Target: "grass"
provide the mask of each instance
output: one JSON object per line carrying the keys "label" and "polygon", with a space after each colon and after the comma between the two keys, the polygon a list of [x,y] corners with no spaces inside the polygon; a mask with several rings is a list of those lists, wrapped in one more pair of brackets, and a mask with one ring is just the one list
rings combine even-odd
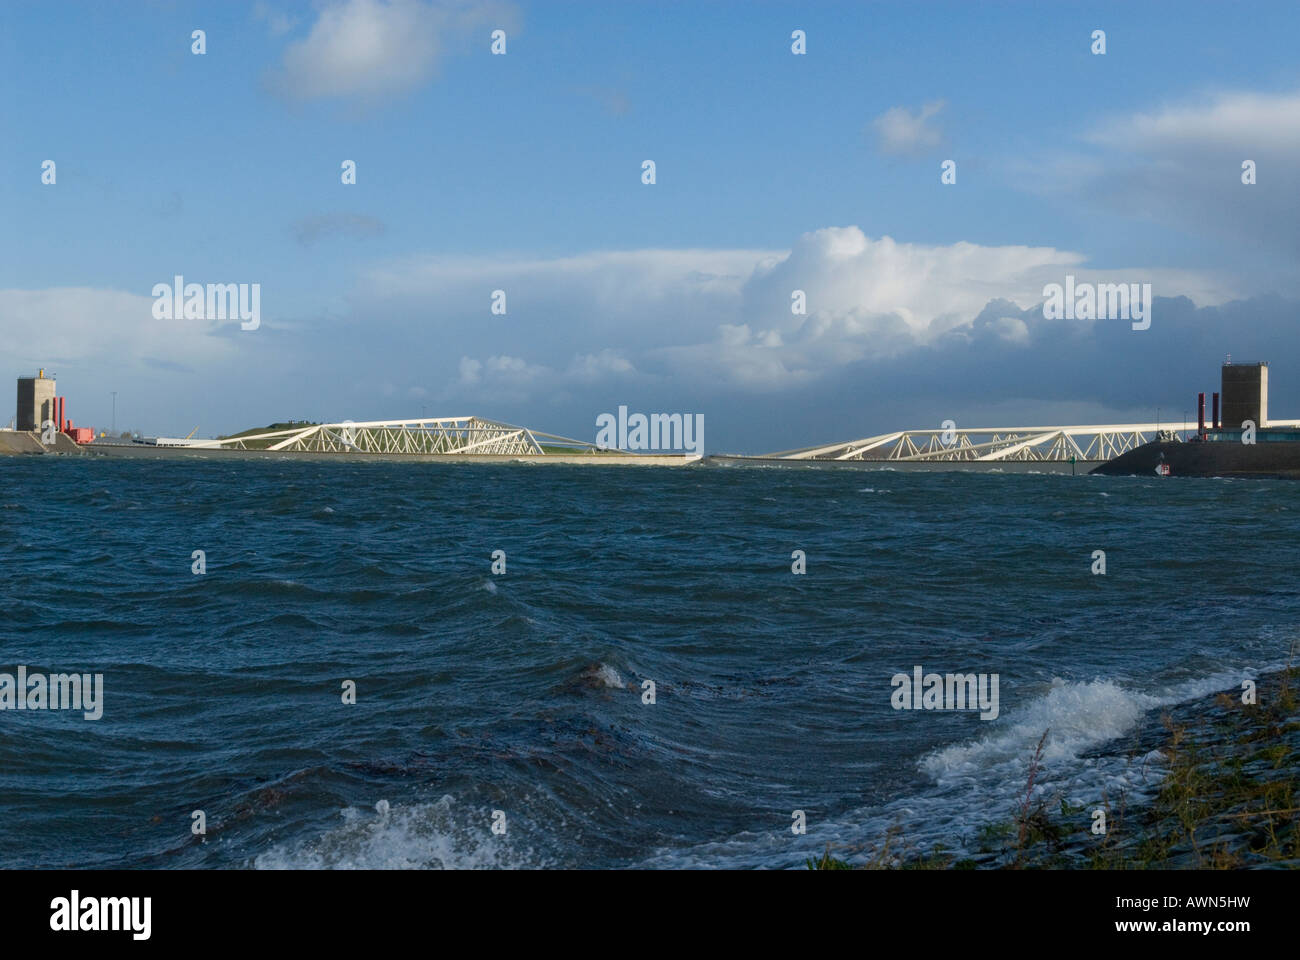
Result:
{"label": "grass", "polygon": [[[994,867],[1013,869],[1064,868],[1123,870],[1146,869],[1234,869],[1263,866],[1300,868],[1300,719],[1296,709],[1300,670],[1289,664],[1285,670],[1257,682],[1257,704],[1242,703],[1243,695],[1222,693],[1183,712],[1181,721],[1168,712],[1161,716],[1160,750],[1166,770],[1153,797],[1138,810],[1130,810],[1127,796],[1112,798],[1103,793],[1099,803],[1074,806],[1058,796],[1033,799],[1034,786],[1039,777],[1046,730],[1030,758],[1024,796],[1005,822],[984,825],[973,838],[980,860],[958,859],[938,847],[926,852],[906,848],[896,826],[874,847],[849,850],[853,862],[832,856],[830,844],[822,857],[805,861],[809,869],[952,869]],[[1098,809],[1104,814],[1105,832],[1093,832]],[[1147,751],[1140,749],[1129,755],[1132,763]]]}
{"label": "grass", "polygon": [[1300,727],[1292,685],[1300,676],[1300,671],[1289,667],[1259,704],[1242,704],[1240,696],[1218,695],[1213,725],[1194,726],[1165,717],[1167,772],[1143,822],[1144,830],[1130,843],[1103,844],[1091,857],[1094,867],[1116,869],[1146,869],[1172,866],[1202,869],[1228,869],[1269,864],[1300,866],[1300,784]]}
{"label": "grass", "polygon": [[542,450],[545,454],[552,455],[619,455],[621,451],[608,449],[586,448],[541,444]]}
{"label": "grass", "polygon": [[[307,421],[289,421],[276,423],[263,427],[250,428],[233,434],[217,437],[218,440],[226,440],[266,433],[306,428],[317,424]],[[264,449],[284,438],[272,438],[272,439],[255,441],[245,444],[248,449]]]}

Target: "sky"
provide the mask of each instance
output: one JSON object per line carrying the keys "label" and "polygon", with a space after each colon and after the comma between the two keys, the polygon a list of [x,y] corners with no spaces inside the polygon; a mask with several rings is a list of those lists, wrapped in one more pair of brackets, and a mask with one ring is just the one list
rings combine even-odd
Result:
{"label": "sky", "polygon": [[[330,422],[475,415],[590,441],[602,412],[703,414],[707,452],[762,453],[906,429],[1149,421],[1195,414],[1195,392],[1215,390],[1224,357],[1270,362],[1271,415],[1300,419],[1300,4],[800,3],[370,0],[72,3],[8,0],[0,6],[0,378],[54,373],[76,424],[170,436],[213,436],[295,418]],[[1062,320],[1044,316],[1044,287],[1076,282],[1151,284],[1151,326],[1137,331],[1126,319]],[[259,284],[261,313],[255,330],[233,317],[156,317],[155,285],[185,283]]]}

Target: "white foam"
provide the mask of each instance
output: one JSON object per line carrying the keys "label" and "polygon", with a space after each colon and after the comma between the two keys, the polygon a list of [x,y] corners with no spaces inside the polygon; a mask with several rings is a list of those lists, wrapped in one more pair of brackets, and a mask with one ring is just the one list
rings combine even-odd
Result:
{"label": "white foam", "polygon": [[1097,806],[1126,796],[1130,805],[1150,796],[1163,776],[1164,758],[1156,749],[1134,759],[1121,752],[1088,757],[1082,755],[1137,730],[1147,711],[1204,697],[1285,665],[1282,661],[1259,668],[1222,669],[1210,675],[1162,684],[1147,691],[1135,690],[1111,678],[1072,683],[1055,678],[1046,693],[1005,714],[993,731],[978,739],[931,750],[916,762],[923,779],[914,791],[877,806],[860,808],[823,822],[795,844],[778,829],[770,833],[747,832],[687,849],[660,848],[649,855],[646,865],[701,867],[751,866],[802,867],[804,856],[819,856],[829,841],[835,854],[853,859],[880,846],[890,829],[899,829],[902,842],[913,855],[941,841],[950,854],[973,853],[981,825],[1006,824],[1025,797],[1029,768],[1037,743],[1047,734],[1032,796],[1035,801],[1059,795],[1070,803]]}
{"label": "white foam", "polygon": [[592,669],[584,673],[587,678],[607,688],[620,689],[624,688],[625,684],[617,670],[604,663],[600,663],[597,668]]}
{"label": "white foam", "polygon": [[492,834],[490,811],[457,809],[452,796],[444,796],[438,802],[395,807],[382,798],[375,806],[375,813],[352,806],[341,811],[342,822],[315,840],[294,845],[280,845],[254,858],[251,865],[257,869],[488,869],[545,866],[528,850],[519,848],[507,835],[500,836]]}
{"label": "white foam", "polygon": [[1009,726],[974,742],[949,746],[930,753],[919,761],[919,768],[938,783],[952,776],[969,776],[1008,761],[1016,761],[1031,752],[1046,732],[1042,759],[1055,760],[1074,758],[1083,750],[1124,735],[1134,728],[1145,711],[1158,704],[1156,698],[1125,690],[1111,681],[1072,683],[1056,680],[1047,695],[1031,702],[1013,717]]}

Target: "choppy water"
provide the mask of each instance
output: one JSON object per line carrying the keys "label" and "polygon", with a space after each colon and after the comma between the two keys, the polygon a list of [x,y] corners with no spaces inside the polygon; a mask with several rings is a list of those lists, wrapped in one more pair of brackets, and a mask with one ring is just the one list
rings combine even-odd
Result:
{"label": "choppy water", "polygon": [[[1293,482],[886,473],[805,469],[672,469],[272,462],[150,462],[0,459],[0,671],[103,672],[106,691],[102,720],[70,712],[0,711],[0,866],[289,867],[794,866],[829,843],[870,845],[894,825],[910,843],[970,844],[980,823],[1008,819],[1035,743],[1050,728],[1042,786],[1082,803],[1142,786],[1150,772],[1098,749],[1133,731],[1147,709],[1231,685],[1284,660],[1300,619],[1295,568],[1300,486]],[[1001,715],[891,709],[890,677],[921,664],[927,671],[999,674]],[[204,810],[207,838],[191,836],[191,812]],[[806,811],[807,835],[791,834],[792,810]],[[791,574],[793,550],[807,551],[807,574]],[[1091,574],[1095,549],[1106,550],[1107,575]],[[491,574],[492,551],[506,551],[506,574]],[[356,681],[357,704],[342,703],[342,681]],[[192,574],[192,551],[202,549],[208,572]],[[654,680],[657,703],[642,703],[642,681]],[[493,810],[505,812],[506,834],[491,833]]]}

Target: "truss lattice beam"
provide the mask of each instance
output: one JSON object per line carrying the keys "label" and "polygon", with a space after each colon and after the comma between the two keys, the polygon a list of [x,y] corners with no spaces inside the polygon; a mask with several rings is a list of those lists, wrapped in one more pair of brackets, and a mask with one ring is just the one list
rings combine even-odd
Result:
{"label": "truss lattice beam", "polygon": [[[769,454],[769,458],[797,460],[979,461],[1017,460],[1024,461],[1098,461],[1109,460],[1163,435],[1193,434],[1196,430],[1182,430],[1169,423],[1131,423],[1123,424],[905,430],[839,443]],[[1269,419],[1268,427],[1298,427],[1300,421],[1278,421]]]}
{"label": "truss lattice beam", "polygon": [[189,445],[191,449],[263,449],[275,451],[347,453],[353,454],[476,455],[545,455],[540,437],[550,446],[581,452],[596,449],[594,444],[530,430],[526,428],[470,416],[431,419],[329,423],[242,436]]}

